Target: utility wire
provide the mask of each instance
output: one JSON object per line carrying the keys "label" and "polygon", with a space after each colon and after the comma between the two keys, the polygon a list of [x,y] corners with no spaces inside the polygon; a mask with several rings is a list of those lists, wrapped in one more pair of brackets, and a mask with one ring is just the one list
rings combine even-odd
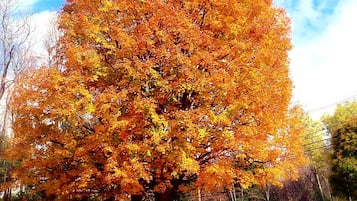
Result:
{"label": "utility wire", "polygon": [[315,137],[317,136],[312,136],[308,138],[305,138],[308,136],[312,134],[315,134],[321,132],[326,131],[326,128],[321,128],[323,129],[316,130],[302,135],[303,138],[306,139],[310,139]]}
{"label": "utility wire", "polygon": [[331,148],[332,146],[332,144],[328,144],[318,147],[304,150],[306,151],[304,152],[310,152],[314,150],[326,148]]}
{"label": "utility wire", "polygon": [[[304,151],[310,151],[318,149],[325,148],[333,145],[331,144],[333,143],[327,144],[323,145],[325,146],[314,148],[310,146],[312,145],[323,142],[334,139],[334,138],[338,138],[338,136],[330,136],[332,137],[325,138],[321,140],[315,141],[308,143],[302,145],[306,148],[311,147],[311,149],[307,149]],[[311,139],[315,137],[320,137],[318,136],[314,136],[314,135],[310,137],[306,138],[307,136],[328,130],[326,128],[322,128],[322,129],[307,133],[301,136],[305,139],[303,140]],[[352,139],[352,140],[344,142],[342,143],[351,143],[357,141],[357,139]],[[337,127],[344,124],[345,123],[340,123],[336,125],[333,127]]]}
{"label": "utility wire", "polygon": [[[307,149],[304,151],[308,152],[319,149],[326,148],[332,148],[333,146],[333,145],[331,142],[330,144],[326,144],[322,146],[313,148]],[[349,141],[342,142],[339,144],[345,145],[343,144],[348,144],[357,142],[357,139],[353,139]]]}
{"label": "utility wire", "polygon": [[307,112],[310,113],[319,112],[319,111],[327,109],[341,103],[343,103],[349,100],[357,98],[357,94],[355,94],[353,95],[348,97],[333,103],[331,103],[327,105],[320,107],[308,110]]}
{"label": "utility wire", "polygon": [[[326,148],[332,148],[333,144],[331,143],[318,147],[314,147],[316,148],[312,147],[311,148],[304,150],[307,152],[319,149]],[[319,141],[317,141],[313,143],[306,144],[306,145],[310,145],[320,142],[328,140],[331,140],[332,138],[336,138],[336,136],[334,137],[327,138]],[[357,142],[357,139],[353,139],[349,141],[342,142],[339,144],[344,144]]]}
{"label": "utility wire", "polygon": [[312,145],[317,143],[322,142],[333,139],[331,138],[327,138],[320,140],[305,144],[303,144],[303,146],[307,146]]}

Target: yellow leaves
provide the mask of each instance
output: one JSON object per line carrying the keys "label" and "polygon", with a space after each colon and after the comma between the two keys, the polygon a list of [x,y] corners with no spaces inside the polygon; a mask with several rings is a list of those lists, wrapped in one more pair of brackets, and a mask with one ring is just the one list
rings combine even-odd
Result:
{"label": "yellow leaves", "polygon": [[226,126],[231,124],[231,117],[230,119],[228,111],[227,109],[223,110],[222,108],[222,111],[221,111],[217,114],[218,113],[212,110],[209,111],[210,118],[212,118],[212,121],[214,124],[218,124]]}
{"label": "yellow leaves", "polygon": [[207,136],[207,133],[205,128],[201,128],[199,129],[198,130],[198,139],[201,140]]}
{"label": "yellow leaves", "polygon": [[78,63],[78,64],[83,65],[85,69],[90,70],[91,74],[89,76],[91,77],[87,78],[91,81],[98,81],[99,78],[107,76],[107,67],[103,65],[99,54],[96,51],[92,50],[83,50],[75,53],[75,58]]}
{"label": "yellow leaves", "polygon": [[167,122],[165,121],[164,121],[163,117],[159,115],[155,112],[152,110],[151,110],[149,114],[151,116],[152,120],[153,123],[156,124],[163,124],[163,126],[167,126]]}
{"label": "yellow leaves", "polygon": [[256,183],[255,181],[255,177],[252,172],[248,171],[245,171],[237,170],[237,174],[236,172],[238,178],[238,182],[243,189],[246,189],[250,187],[255,183]]}
{"label": "yellow leaves", "polygon": [[92,114],[95,110],[95,106],[94,105],[90,103],[91,104],[86,105],[85,113],[88,114]]}
{"label": "yellow leaves", "polygon": [[228,130],[224,130],[222,133],[222,137],[228,141],[234,140],[233,139],[233,132]]}
{"label": "yellow leaves", "polygon": [[155,145],[158,145],[160,143],[161,139],[165,138],[168,134],[168,128],[169,130],[168,123],[162,115],[158,115],[154,107],[153,109],[152,104],[149,103],[143,106],[144,107],[143,109],[147,116],[147,124],[150,125],[149,130],[148,128],[148,133],[153,141]]}
{"label": "yellow leaves", "polygon": [[128,151],[131,152],[137,153],[138,152],[142,149],[141,148],[139,145],[131,143],[127,144],[125,146]]}
{"label": "yellow leaves", "polygon": [[198,162],[191,158],[192,157],[187,157],[186,153],[182,150],[179,158],[181,162],[180,163],[181,168],[183,172],[188,171],[186,172],[193,173],[197,173],[200,168]]}
{"label": "yellow leaves", "polygon": [[102,1],[102,3],[101,7],[98,8],[99,11],[103,12],[107,12],[111,10],[115,10],[119,7],[118,6],[117,4],[112,4],[114,3],[110,0],[106,0]]}
{"label": "yellow leaves", "polygon": [[161,132],[157,130],[153,129],[151,132],[152,138],[155,144],[159,144],[159,143],[161,139],[161,135],[160,134]]}
{"label": "yellow leaves", "polygon": [[95,107],[92,102],[92,96],[89,91],[82,86],[80,85],[77,90],[76,87],[73,92],[75,94],[72,94],[76,97],[77,101],[75,102],[76,106],[81,107],[83,107],[83,113],[86,114],[91,114],[95,111]]}
{"label": "yellow leaves", "polygon": [[122,119],[124,120],[116,121],[112,122],[111,127],[113,129],[120,129],[118,130],[125,128],[128,124],[129,126],[129,120],[128,120]]}
{"label": "yellow leaves", "polygon": [[119,168],[115,167],[113,168],[114,172],[113,176],[119,178],[127,177],[127,175],[125,171],[121,171]]}
{"label": "yellow leaves", "polygon": [[151,157],[152,155],[151,156],[151,151],[148,149],[146,152],[146,156]]}

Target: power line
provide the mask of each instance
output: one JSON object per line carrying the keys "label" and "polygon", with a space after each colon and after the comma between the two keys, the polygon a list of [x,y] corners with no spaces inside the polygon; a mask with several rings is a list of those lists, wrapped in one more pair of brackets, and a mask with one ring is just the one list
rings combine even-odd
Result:
{"label": "power line", "polygon": [[307,146],[312,145],[317,143],[322,142],[333,139],[331,138],[326,138],[324,139],[312,142],[307,144],[303,144],[303,146]]}
{"label": "power line", "polygon": [[312,109],[311,109],[306,112],[310,113],[319,112],[319,111],[327,109],[341,103],[343,103],[352,99],[353,99],[357,98],[357,94],[355,94],[353,95],[348,97],[333,103],[331,103],[327,105]]}
{"label": "power line", "polygon": [[318,147],[304,150],[307,152],[310,152],[314,150],[326,148],[331,148],[332,144],[328,144]]}
{"label": "power line", "polygon": [[[315,141],[308,143],[302,145],[306,148],[312,145],[323,142],[334,139],[334,138],[338,138],[338,136],[330,136],[332,137],[325,138],[321,140]],[[301,136],[305,139],[303,140],[312,139],[315,137],[321,137],[319,136],[314,136],[314,135],[308,138],[305,138],[308,136],[312,134],[315,134],[323,131],[327,131],[327,129],[326,128],[322,128],[322,129],[307,133]],[[352,139],[352,140],[344,142],[345,143],[350,143],[356,141],[357,141],[357,139]],[[335,127],[339,127],[340,125],[344,125],[344,123],[340,123],[334,126]],[[314,150],[319,148],[314,148],[312,149],[308,149],[305,151],[309,151]],[[325,145],[321,147],[324,148],[326,147],[326,143]],[[333,144],[328,145],[330,146]]]}
{"label": "power line", "polygon": [[[331,142],[330,144],[326,144],[322,146],[313,148],[307,149],[304,151],[308,152],[319,149],[326,148],[332,148],[333,144]],[[357,142],[357,139],[353,139],[349,141],[342,142],[338,143],[341,145],[353,143]],[[334,138],[332,137],[333,138],[328,138],[330,139]]]}
{"label": "power line", "polygon": [[307,138],[306,137],[312,134],[315,134],[321,132],[326,131],[326,128],[323,128],[321,129],[307,133],[301,136],[305,139],[310,139],[315,137],[317,136],[314,136]]}

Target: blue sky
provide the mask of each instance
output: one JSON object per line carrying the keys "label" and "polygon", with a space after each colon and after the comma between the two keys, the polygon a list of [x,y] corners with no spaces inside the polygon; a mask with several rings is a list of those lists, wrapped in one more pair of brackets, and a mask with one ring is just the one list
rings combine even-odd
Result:
{"label": "blue sky", "polygon": [[290,53],[290,62],[291,76],[295,84],[294,95],[294,101],[303,105],[307,111],[311,111],[311,115],[316,119],[320,117],[324,112],[330,112],[334,109],[335,103],[342,103],[347,100],[357,100],[357,64],[355,52],[355,48],[357,45],[357,28],[355,25],[355,19],[357,19],[357,0],[274,0],[276,6],[282,7],[286,9],[288,15],[292,20],[292,40],[294,47]]}
{"label": "blue sky", "polygon": [[[357,19],[357,0],[273,0],[275,6],[285,8],[288,15],[292,20],[292,42],[294,47],[289,54],[291,77],[295,86],[293,93],[293,102],[301,104],[307,111],[311,111],[313,118],[318,119],[322,114],[333,110],[335,103],[340,103],[346,100],[357,99],[357,62],[356,57],[357,37],[357,27],[354,20]],[[64,3],[64,0],[20,0],[35,12],[34,22],[37,24],[38,32],[44,32],[45,28],[48,27],[48,18],[58,11]],[[41,33],[37,34],[42,37]]]}
{"label": "blue sky", "polygon": [[318,37],[321,32],[324,32],[327,27],[326,25],[332,20],[336,13],[336,10],[339,4],[339,0],[274,0],[275,4],[279,7],[283,8],[287,11],[289,16],[293,19],[293,35],[292,39],[294,43],[299,42],[308,38],[312,39],[313,38]]}
{"label": "blue sky", "polygon": [[33,6],[33,8],[35,11],[36,12],[47,10],[59,10],[64,3],[66,1],[62,0],[37,0]]}

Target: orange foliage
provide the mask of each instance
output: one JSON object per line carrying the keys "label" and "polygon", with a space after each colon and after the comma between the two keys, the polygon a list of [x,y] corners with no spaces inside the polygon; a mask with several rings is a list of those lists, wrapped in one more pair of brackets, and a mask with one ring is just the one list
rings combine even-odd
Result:
{"label": "orange foliage", "polygon": [[10,151],[12,158],[23,161],[15,176],[24,183],[33,185],[35,189],[59,196],[96,194],[104,198],[115,195],[138,194],[148,188],[160,193],[193,187],[209,190],[229,187],[235,182],[246,188],[253,184],[264,185],[268,183],[279,184],[282,180],[296,177],[298,167],[305,163],[300,136],[302,132],[298,118],[300,112],[296,109],[289,110],[292,84],[289,76],[287,52],[291,47],[289,36],[289,22],[283,10],[272,7],[270,0],[192,0],[188,1],[172,0],[68,0],[60,16],[60,27],[64,34],[58,45],[58,56],[63,60],[60,66],[40,69],[23,76],[13,97],[11,106],[14,113],[14,145]]}

